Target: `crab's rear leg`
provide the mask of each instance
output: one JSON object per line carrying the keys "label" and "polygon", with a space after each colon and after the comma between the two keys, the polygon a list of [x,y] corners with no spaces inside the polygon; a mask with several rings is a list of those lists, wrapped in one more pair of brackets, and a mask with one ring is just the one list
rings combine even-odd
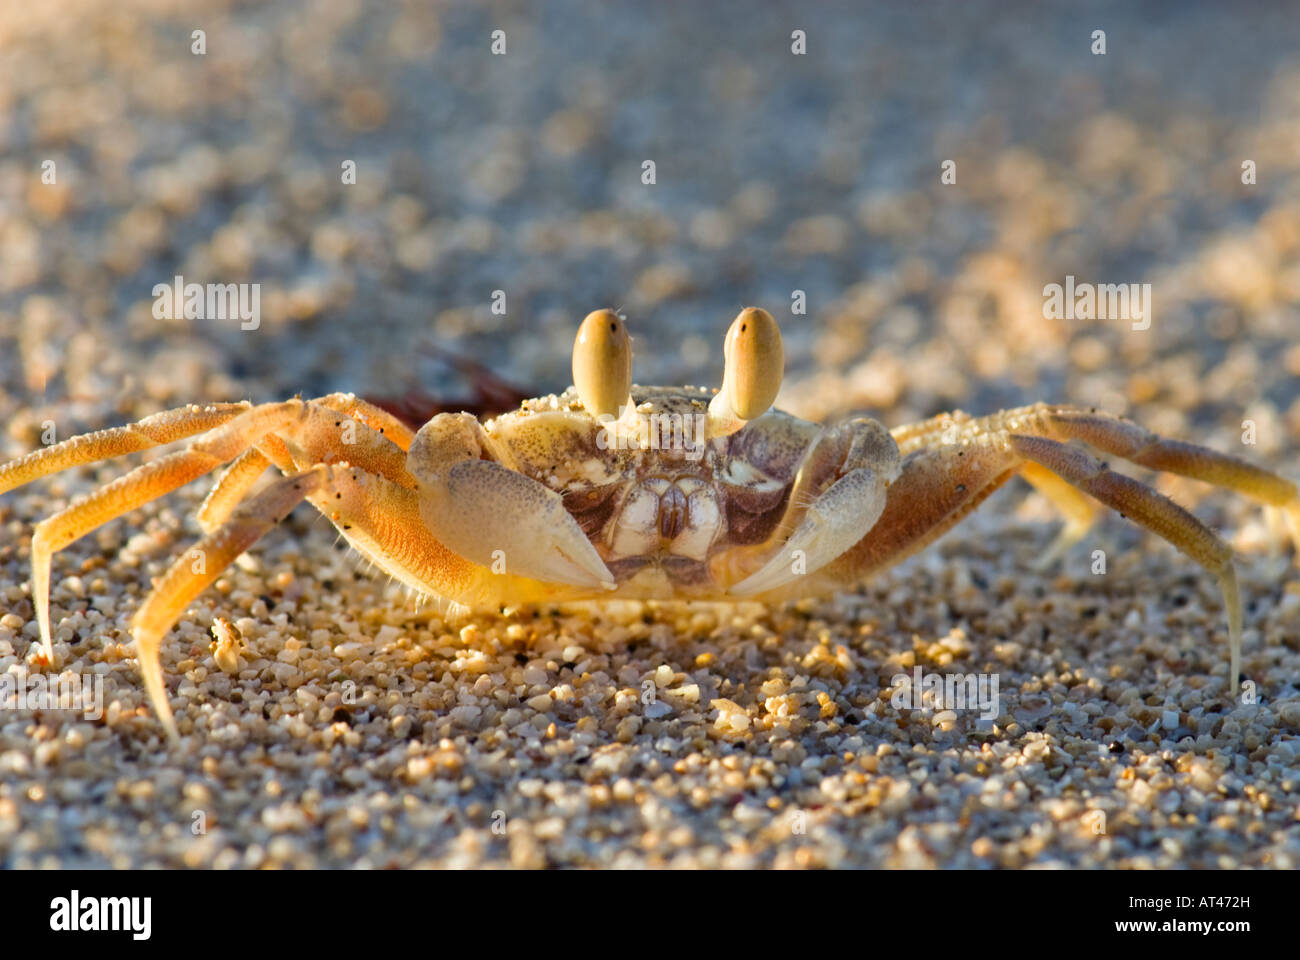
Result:
{"label": "crab's rear leg", "polygon": [[182,407],[156,414],[129,425],[80,435],[39,450],[0,466],[0,495],[39,478],[74,467],[116,457],[162,445],[209,431],[251,409],[251,403],[241,402]]}
{"label": "crab's rear leg", "polygon": [[206,535],[167,570],[134,616],[132,626],[139,664],[147,694],[170,738],[176,742],[178,735],[162,677],[159,651],[162,638],[192,600],[219,576],[225,568],[282,519],[305,498],[323,485],[327,468],[320,466],[298,475],[283,478],[267,487],[255,497],[240,505],[222,525]]}
{"label": "crab's rear leg", "polygon": [[1048,433],[1060,440],[1079,440],[1095,448],[1148,468],[1184,476],[1236,491],[1265,505],[1283,510],[1290,526],[1298,564],[1300,560],[1300,493],[1294,483],[1268,470],[1236,457],[1187,442],[1161,437],[1128,420],[1112,415],[1079,408],[1062,406],[1048,408],[1044,416]]}
{"label": "crab's rear leg", "polygon": [[50,571],[53,555],[87,533],[117,517],[183,486],[234,458],[259,437],[286,426],[299,416],[303,406],[299,400],[278,404],[269,404],[246,410],[185,449],[145,464],[80,499],[64,510],[36,525],[31,542],[32,598],[36,611],[44,655],[53,664],[53,645],[49,620]]}
{"label": "crab's rear leg", "polygon": [[1044,466],[1113,509],[1159,535],[1215,575],[1223,592],[1229,627],[1231,656],[1230,671],[1232,688],[1235,693],[1240,667],[1242,621],[1242,607],[1230,548],[1199,519],[1167,497],[1147,486],[1112,470],[1091,454],[1044,437],[1012,435],[1008,439],[1017,454]]}
{"label": "crab's rear leg", "polygon": [[167,698],[161,670],[160,651],[162,639],[191,603],[225,568],[306,499],[329,518],[351,544],[382,569],[416,591],[445,597],[473,595],[484,579],[484,571],[440,544],[421,520],[419,498],[414,491],[353,465],[342,463],[332,465],[316,464],[304,472],[276,480],[239,505],[217,529],[208,533],[168,569],[133,618],[132,628],[147,693],[171,739],[176,741],[177,731]]}
{"label": "crab's rear leg", "polygon": [[[320,403],[295,400],[252,407],[179,451],[143,465],[107,485],[96,490],[37,526],[32,539],[33,597],[45,655],[52,663],[53,651],[48,612],[51,561],[54,554],[92,530],[121,515],[186,484],[229,461],[236,461],[214,488],[199,514],[205,530],[215,527],[251,487],[268,462],[288,473],[299,473],[315,463],[349,459],[376,472],[413,486],[415,481],[405,471],[403,450],[388,438],[392,431],[371,428],[369,421],[383,429],[388,415],[371,416],[354,426],[349,439],[342,439],[343,412]],[[324,399],[344,403],[355,399],[346,394]],[[406,441],[405,428],[399,426],[398,440]]]}
{"label": "crab's rear leg", "polygon": [[[272,465],[272,461],[259,449],[255,447],[247,450],[233,461],[220,476],[205,498],[196,515],[199,525],[204,532],[209,532],[220,526],[245,497],[265,471]],[[287,451],[283,454],[286,462],[289,458]]]}
{"label": "crab's rear leg", "polygon": [[384,437],[404,452],[408,451],[416,433],[394,414],[370,402],[350,393],[335,393],[318,398],[312,402],[341,413],[350,418],[354,418]]}
{"label": "crab's rear leg", "polygon": [[[232,462],[209,492],[197,513],[198,522],[204,533],[216,529],[242,500],[269,466],[276,465],[286,474],[295,472],[293,456],[280,438],[274,435],[267,435],[254,447],[247,450]],[[359,421],[362,437],[368,441],[360,452],[368,452],[365,467],[387,477],[400,480],[405,472],[401,458],[385,452],[378,440],[382,437],[404,454],[409,448],[415,434],[393,415],[351,394],[335,393],[311,401],[311,407],[323,407]],[[338,445],[318,435],[311,451],[322,461],[340,449]],[[357,445],[344,443],[342,448],[353,461],[358,454]]]}
{"label": "crab's rear leg", "polygon": [[[895,428],[892,433],[904,456],[923,449],[937,449],[943,446],[961,447],[997,441],[1011,434],[1045,436],[1062,442],[1074,440],[1148,468],[1172,473],[1231,489],[1284,513],[1296,550],[1296,560],[1300,564],[1300,493],[1295,484],[1266,469],[1234,456],[1182,441],[1163,438],[1124,418],[1080,406],[1038,404],[975,418],[959,411]],[[1073,535],[1084,520],[1083,513],[1045,473],[1026,473],[1025,478],[1058,506],[1068,517],[1065,535]]]}
{"label": "crab's rear leg", "polygon": [[1094,523],[1098,512],[1092,500],[1071,484],[1046,468],[1030,461],[1021,467],[1019,475],[1051,502],[1065,518],[1065,523],[1056,538],[1036,563],[1038,570],[1048,570],[1061,555],[1085,536]]}
{"label": "crab's rear leg", "polygon": [[1039,480],[1048,472],[1120,512],[1173,544],[1216,575],[1223,592],[1230,636],[1230,685],[1235,692],[1240,663],[1241,605],[1229,547],[1193,515],[1153,489],[1113,471],[1095,457],[1047,437],[988,432],[977,439],[916,449],[905,459],[901,474],[890,488],[886,508],[868,535],[827,568],[845,584],[860,580],[915,553],[950,529],[1014,474],[1027,469]]}

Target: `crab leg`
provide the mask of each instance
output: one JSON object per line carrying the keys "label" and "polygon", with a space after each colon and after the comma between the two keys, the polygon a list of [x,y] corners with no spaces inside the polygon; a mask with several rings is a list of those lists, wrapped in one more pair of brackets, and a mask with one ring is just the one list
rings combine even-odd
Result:
{"label": "crab leg", "polygon": [[36,479],[76,466],[112,458],[166,444],[208,431],[249,410],[252,404],[241,402],[216,404],[201,407],[193,405],[162,412],[129,425],[77,436],[57,444],[38,450],[0,467],[0,495]]}
{"label": "crab leg", "polygon": [[[1272,472],[1238,458],[1205,447],[1161,437],[1121,417],[1071,405],[1052,405],[1039,403],[974,419],[959,411],[891,430],[904,456],[920,449],[946,446],[956,449],[973,443],[1002,438],[1013,433],[1048,437],[1060,441],[1076,440],[1139,465],[1232,489],[1268,506],[1284,511],[1300,563],[1300,494],[1296,485]],[[1083,512],[1067,495],[1054,494],[1047,488],[1062,489],[1040,473],[1024,477],[1063,510],[1068,519],[1057,546],[1068,546],[1068,539],[1082,534]]]}
{"label": "crab leg", "polygon": [[1012,435],[1008,439],[1017,454],[1047,467],[1070,483],[1165,539],[1216,576],[1224,596],[1229,625],[1231,657],[1230,668],[1231,686],[1235,693],[1240,667],[1242,620],[1242,607],[1230,548],[1211,530],[1192,514],[1155,490],[1109,468],[1090,454],[1044,437]]}
{"label": "crab leg", "polygon": [[977,426],[981,423],[962,411],[956,410],[938,415],[929,419],[895,427],[890,432],[904,456],[918,449],[937,444],[946,433],[953,437],[971,425]]}
{"label": "crab leg", "polygon": [[1090,499],[1061,477],[1037,463],[1029,462],[1021,466],[1020,475],[1053,504],[1066,517],[1066,522],[1058,535],[1036,565],[1040,570],[1047,569],[1067,550],[1081,539],[1095,523],[1097,511]]}
{"label": "crab leg", "polygon": [[219,527],[244,498],[258,479],[273,463],[259,448],[254,447],[247,450],[231,463],[211,489],[197,512],[197,519],[201,529],[206,533]]}
{"label": "crab leg", "polygon": [[846,581],[858,581],[917,552],[950,529],[1027,463],[1038,463],[1171,542],[1215,574],[1223,591],[1229,624],[1231,687],[1235,692],[1240,660],[1241,607],[1229,549],[1201,522],[1158,492],[1106,468],[1096,458],[1047,438],[1010,436],[1004,444],[984,443],[957,448],[943,446],[917,451],[905,460],[901,477],[890,488],[886,509],[869,534],[828,568]]}
{"label": "crab leg", "polygon": [[298,475],[280,479],[235,510],[231,517],[217,529],[206,535],[167,570],[134,616],[132,624],[138,659],[147,694],[170,738],[176,743],[178,736],[163,680],[159,652],[162,638],[192,600],[219,576],[229,564],[282,519],[297,505],[324,482],[326,467],[320,466]]}
{"label": "crab leg", "polygon": [[1291,482],[1238,459],[1198,446],[1160,438],[1125,420],[1077,408],[1037,405],[973,420],[962,415],[938,417],[891,433],[906,454],[902,474],[890,489],[885,511],[867,536],[827,569],[844,580],[858,579],[907,557],[949,529],[1017,471],[1062,509],[1069,521],[1056,546],[1076,539],[1092,520],[1092,510],[1079,491],[1101,501],[1166,539],[1216,576],[1224,595],[1231,646],[1231,686],[1235,691],[1240,662],[1241,605],[1230,548],[1196,517],[1150,487],[1115,472],[1091,454],[1065,445],[1074,438],[1143,465],[1222,485],[1286,510],[1296,532],[1300,534],[1300,498]]}
{"label": "crab leg", "polygon": [[112,482],[91,492],[64,510],[38,524],[32,536],[32,590],[45,658],[53,664],[53,647],[49,621],[50,569],[53,555],[84,535],[111,520],[188,483],[232,459],[263,434],[285,427],[302,413],[302,401],[287,401],[246,410],[188,448],[147,463]]}
{"label": "crab leg", "polygon": [[312,402],[340,412],[361,422],[393,443],[404,452],[408,451],[415,436],[414,432],[402,421],[387,411],[350,393],[335,393],[318,398]]}
{"label": "crab leg", "polygon": [[348,463],[316,464],[302,473],[278,479],[234,510],[230,517],[172,564],[135,615],[132,628],[147,693],[172,741],[178,738],[163,682],[160,659],[161,641],[192,601],[236,558],[284,518],[306,498],[332,521],[350,544],[391,575],[420,592],[437,591],[440,596],[473,596],[489,575],[481,568],[453,553],[436,540],[421,519],[418,494],[402,486]]}
{"label": "crab leg", "polygon": [[[50,570],[53,554],[104,523],[184,485],[225,463],[239,458],[215,485],[201,511],[200,522],[207,530],[217,526],[247,492],[271,458],[257,448],[262,443],[284,472],[297,472],[315,463],[337,460],[341,450],[364,467],[414,487],[414,481],[405,470],[402,450],[364,422],[355,423],[346,435],[339,411],[297,399],[248,409],[183,450],[157,459],[94,491],[65,510],[37,525],[32,541],[33,593],[45,656],[54,661],[48,610]],[[357,411],[347,395],[336,395],[326,399]],[[382,417],[370,417],[386,432],[391,425]],[[394,435],[402,439],[404,426]]]}
{"label": "crab leg", "polygon": [[1051,434],[1060,440],[1077,439],[1093,447],[1142,466],[1191,478],[1233,490],[1264,504],[1284,509],[1291,527],[1298,561],[1300,563],[1300,493],[1295,484],[1265,469],[1235,457],[1207,448],[1184,442],[1160,437],[1131,422],[1115,416],[1069,407],[1054,407],[1046,415]]}
{"label": "crab leg", "polygon": [[[293,471],[294,458],[278,437],[268,436],[255,448],[245,451],[224,473],[208,494],[197,515],[201,529],[208,532],[220,525],[248,492],[266,469],[274,463],[287,473]],[[369,446],[380,449],[387,465],[368,463],[367,467],[392,478],[400,478],[405,470],[400,459],[378,442],[380,435],[403,452],[409,449],[415,434],[403,423],[391,414],[351,394],[336,393],[311,401],[309,405],[324,407],[356,419],[361,426],[372,433]],[[332,449],[328,443],[316,459],[324,460]]]}
{"label": "crab leg", "polygon": [[867,535],[828,566],[828,571],[846,583],[857,582],[918,552],[955,526],[1016,472],[1020,463],[1003,445],[979,444],[959,449],[940,447],[917,450],[904,458],[900,474],[889,488],[885,509]]}

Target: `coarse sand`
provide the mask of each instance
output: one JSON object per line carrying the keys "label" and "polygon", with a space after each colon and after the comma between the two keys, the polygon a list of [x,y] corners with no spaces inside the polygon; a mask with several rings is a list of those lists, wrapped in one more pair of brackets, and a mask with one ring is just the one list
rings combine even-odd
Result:
{"label": "coarse sand", "polygon": [[[1092,4],[1086,14],[1017,3],[893,6],[767,4],[738,19],[722,5],[269,3],[66,0],[0,8],[0,456],[186,403],[323,394],[472,393],[431,348],[452,348],[540,395],[566,385],[573,332],[588,309],[623,306],[634,338],[641,383],[718,383],[723,331],[742,303],[762,304],[781,320],[789,361],[779,407],[818,421],[865,411],[890,427],[957,407],[976,414],[1043,399],[1093,405],[1300,478],[1300,21],[1288,10],[1166,6],[1158,20],[1126,4]],[[1298,867],[1300,855],[1300,572],[1256,504],[1167,475],[1152,481],[1220,531],[1234,548],[1247,614],[1242,670],[1256,702],[1230,701],[1225,619],[1214,579],[1160,540],[1109,514],[1054,567],[1037,569],[1060,519],[1018,479],[932,548],[851,593],[778,607],[626,604],[455,619],[423,608],[340,548],[330,524],[303,506],[200,596],[164,644],[163,663],[184,746],[170,750],[144,698],[127,625],[152,580],[196,538],[200,483],[97,530],[55,557],[51,614],[61,670],[104,678],[104,716],[0,709],[0,866]],[[0,672],[36,670],[28,549],[33,524],[129,466],[122,461],[71,471],[0,498]],[[1045,317],[1042,288],[1066,280],[1153,284],[1152,323]],[[174,279],[260,285],[260,323],[155,318],[152,289]],[[892,681],[915,671],[997,678],[996,714],[897,705]],[[1097,23],[1107,27],[1107,54],[1089,52]],[[808,54],[791,54],[793,30],[806,31]],[[489,51],[492,30],[505,30],[506,54]]]}

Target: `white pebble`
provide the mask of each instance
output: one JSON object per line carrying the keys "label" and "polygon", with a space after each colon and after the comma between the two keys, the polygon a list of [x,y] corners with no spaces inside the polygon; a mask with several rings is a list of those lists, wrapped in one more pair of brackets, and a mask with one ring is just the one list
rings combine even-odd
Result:
{"label": "white pebble", "polygon": [[530,685],[535,685],[547,683],[547,675],[546,671],[534,665],[530,665],[523,670],[523,683]]}

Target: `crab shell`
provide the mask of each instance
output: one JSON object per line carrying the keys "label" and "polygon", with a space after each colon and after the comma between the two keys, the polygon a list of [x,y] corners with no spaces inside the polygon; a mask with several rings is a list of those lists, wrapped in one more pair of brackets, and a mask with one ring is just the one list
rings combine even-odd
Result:
{"label": "crab shell", "polygon": [[[899,449],[886,429],[875,421],[861,419],[830,429],[773,409],[729,436],[707,437],[708,406],[716,391],[700,387],[631,387],[632,408],[618,419],[594,417],[585,409],[575,389],[524,402],[519,409],[482,424],[481,446],[492,458],[472,462],[497,464],[550,490],[609,572],[609,580],[588,585],[512,575],[512,554],[543,548],[528,541],[513,524],[527,519],[480,514],[464,539],[449,513],[478,513],[475,509],[449,511],[445,502],[433,503],[422,513],[443,543],[496,574],[478,585],[477,595],[453,598],[470,606],[495,602],[510,603],[534,596],[551,600],[609,599],[613,588],[619,598],[723,600],[762,595],[763,599],[835,589],[845,581],[809,569],[807,543],[802,555],[780,550],[799,519],[807,519],[808,504],[850,470],[868,469],[880,494],[899,473]],[[788,582],[760,590],[735,589],[774,558],[790,572]],[[421,439],[441,433],[435,417],[412,445],[411,470],[420,479]],[[833,511],[824,521],[842,528],[862,528],[864,517],[835,516]],[[469,415],[439,415],[474,430]],[[486,486],[502,475],[476,468]],[[472,502],[478,492],[470,485],[458,492]],[[536,505],[526,500],[516,503],[525,510]]]}

